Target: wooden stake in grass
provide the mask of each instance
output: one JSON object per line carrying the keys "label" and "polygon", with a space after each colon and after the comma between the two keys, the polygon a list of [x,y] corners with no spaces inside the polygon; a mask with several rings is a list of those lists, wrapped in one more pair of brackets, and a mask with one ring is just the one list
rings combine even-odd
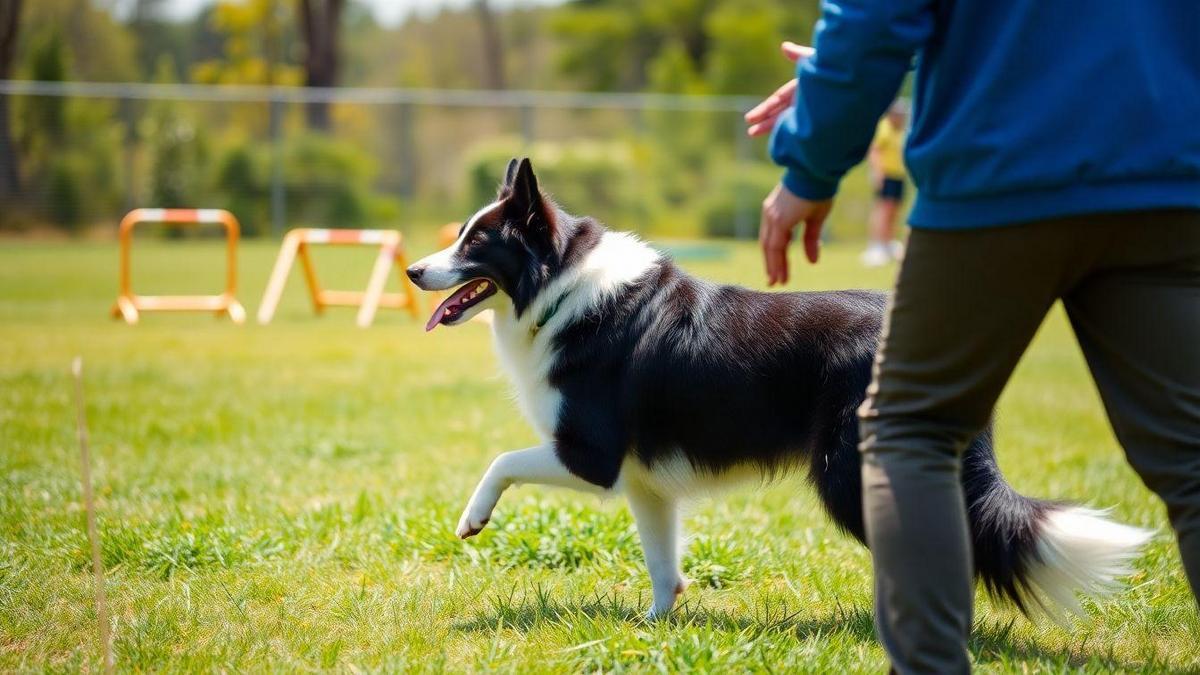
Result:
{"label": "wooden stake in grass", "polygon": [[87,526],[93,563],[95,602],[104,658],[104,669],[106,673],[113,673],[114,665],[108,616],[103,569],[100,554],[100,546],[96,525],[86,418],[82,374],[82,357],[76,356],[72,363],[72,371],[74,376],[77,407],[77,426],[81,457],[82,484],[86,513]]}

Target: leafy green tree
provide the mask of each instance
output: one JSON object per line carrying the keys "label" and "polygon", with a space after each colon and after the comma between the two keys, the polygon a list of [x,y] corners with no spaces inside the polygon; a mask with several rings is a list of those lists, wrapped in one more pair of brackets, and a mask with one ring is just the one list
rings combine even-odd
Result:
{"label": "leafy green tree", "polygon": [[669,41],[648,64],[649,89],[656,92],[663,93],[700,95],[709,93],[709,87],[682,43],[678,41]]}
{"label": "leafy green tree", "polygon": [[[186,62],[189,45],[187,24],[164,20],[164,10],[169,0],[133,0],[128,25],[135,40],[135,53],[139,71],[145,77],[153,76],[157,65],[163,56],[170,56],[175,64]],[[183,72],[174,72],[171,81],[177,81],[183,76]]]}
{"label": "leafy green tree", "polygon": [[[24,118],[25,143],[27,147],[41,140],[52,146],[57,146],[62,142],[65,131],[65,107],[67,99],[53,96],[33,96],[25,102]],[[58,30],[51,29],[35,40],[29,59],[29,74],[32,79],[40,81],[61,82],[68,79],[65,46]]]}
{"label": "leafy green tree", "polygon": [[[206,18],[207,27],[217,36],[220,46],[218,55],[193,64],[191,68],[192,81],[208,84],[297,86],[303,82],[302,68],[286,61],[283,57],[288,45],[295,42],[294,18],[287,5],[277,0],[250,0],[246,2],[223,0],[214,5]],[[210,127],[222,126],[233,135],[264,137],[270,129],[270,104],[263,104],[228,106],[210,116],[206,120]]]}
{"label": "leafy green tree", "polygon": [[786,37],[807,43],[819,11],[817,0],[786,2],[779,0],[660,0],[656,2],[639,2],[635,0],[576,0],[554,13],[549,25],[562,44],[557,66],[585,88],[595,90],[637,90],[660,87],[663,81],[652,73],[667,58],[678,72],[680,54],[686,57],[690,70],[703,75],[707,93],[744,94],[770,92],[790,69],[778,54],[778,43]]}
{"label": "leafy green tree", "polygon": [[481,43],[483,47],[483,53],[484,71],[486,76],[485,83],[488,89],[499,90],[506,88],[504,48],[495,13],[487,0],[475,0],[474,4],[480,25]]}
{"label": "leafy green tree", "polygon": [[136,41],[131,31],[98,3],[90,0],[37,0],[24,3],[21,32],[26,37],[18,47],[18,61],[28,67],[33,49],[37,48],[39,39],[47,33],[57,31],[60,35],[69,58],[69,79],[92,81],[137,81]]}
{"label": "leafy green tree", "polygon": [[584,89],[607,91],[639,89],[644,82],[642,67],[653,54],[653,36],[645,34],[639,21],[636,3],[597,2],[593,3],[578,3],[552,15],[550,25],[564,46],[558,57],[558,67],[567,76],[573,79]]}
{"label": "leafy green tree", "polygon": [[223,0],[216,4],[208,18],[209,27],[222,39],[221,55],[195,63],[190,71],[194,82],[212,84],[299,85],[304,78],[301,69],[284,61],[281,56],[286,44],[295,40],[295,31],[288,28],[295,18],[283,3],[276,0],[251,0],[244,2],[233,0]]}
{"label": "leafy green tree", "polygon": [[705,26],[710,51],[706,60],[705,78],[714,94],[763,94],[774,90],[791,69],[791,65],[780,57],[778,44],[786,37],[782,30],[782,11],[776,3],[765,0],[742,0],[723,3],[706,17]]}
{"label": "leafy green tree", "polygon": [[[332,87],[338,84],[340,61],[340,38],[342,14],[346,4],[345,0],[298,0],[297,12],[299,16],[304,48],[305,85],[309,87]],[[331,127],[328,102],[313,101],[306,104],[306,117],[309,127],[314,130],[329,131]]]}
{"label": "leafy green tree", "polygon": [[[165,208],[193,208],[201,206],[206,194],[209,152],[207,135],[198,121],[194,110],[177,101],[164,100],[153,102],[139,125],[139,135],[148,145],[150,165],[149,198],[151,206]],[[154,80],[160,82],[169,81],[177,69],[169,55],[162,55],[156,67]]]}
{"label": "leafy green tree", "polygon": [[662,0],[646,3],[635,0],[591,0],[571,3],[554,14],[549,25],[563,43],[558,66],[586,89],[610,91],[621,90],[641,90],[647,83],[647,66],[666,45],[680,46],[696,70],[701,70],[708,50],[704,19],[715,0]]}
{"label": "leafy green tree", "polygon": [[154,206],[168,208],[193,208],[199,205],[203,184],[203,173],[207,157],[206,146],[202,136],[195,125],[178,111],[173,103],[167,101],[161,105],[156,105],[144,125],[143,134],[149,140],[151,159],[151,172],[150,197]]}
{"label": "leafy green tree", "polygon": [[[70,229],[92,222],[115,222],[124,184],[118,166],[125,132],[114,101],[44,96],[22,96],[11,99],[12,136],[16,139],[11,156],[22,164],[22,193],[12,200],[21,204],[12,209],[7,196],[0,212],[22,212],[14,224],[37,224],[47,221]],[[45,81],[128,79],[134,74],[131,34],[113,20],[110,14],[78,0],[41,0],[35,3],[24,3],[21,18],[21,40],[16,48],[19,77]]]}

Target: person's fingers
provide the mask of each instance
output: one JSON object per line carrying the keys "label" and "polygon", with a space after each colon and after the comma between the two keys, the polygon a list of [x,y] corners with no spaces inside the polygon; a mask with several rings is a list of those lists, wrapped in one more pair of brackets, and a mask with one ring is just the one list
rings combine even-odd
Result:
{"label": "person's fingers", "polygon": [[775,223],[765,208],[764,215],[760,229],[760,239],[763,251],[769,286],[773,286],[777,283],[786,283],[788,274],[787,248],[791,238],[791,229]]}
{"label": "person's fingers", "polygon": [[754,124],[762,121],[771,116],[779,105],[773,100],[774,95],[765,99],[752,109],[744,114],[744,121],[749,124]]}
{"label": "person's fingers", "polygon": [[780,285],[787,284],[789,275],[787,253],[787,248],[785,244],[777,250],[776,257],[776,283]]}
{"label": "person's fingers", "polygon": [[806,257],[810,263],[814,264],[818,262],[820,250],[820,238],[823,226],[830,210],[828,206],[822,206],[817,208],[806,218],[803,239]]}
{"label": "person's fingers", "polygon": [[775,257],[774,250],[772,224],[768,216],[769,208],[767,204],[764,204],[761,217],[760,224],[759,240],[763,255],[764,265],[766,271],[768,284],[769,286],[775,284],[776,272]]}
{"label": "person's fingers", "polygon": [[744,114],[744,121],[751,123],[755,122],[766,116],[771,109],[775,106],[775,100],[779,90],[777,90],[763,100],[750,110]]}
{"label": "person's fingers", "polygon": [[766,273],[768,286],[775,284],[775,256],[765,240],[762,243],[762,250],[764,266]]}
{"label": "person's fingers", "polygon": [[[769,239],[769,233],[765,233],[760,237],[760,241],[763,254],[764,266],[766,271],[768,286],[774,285],[776,276],[776,267],[775,263],[776,257]],[[764,222],[763,228],[770,228]]]}
{"label": "person's fingers", "polygon": [[786,284],[789,276],[787,252],[790,241],[790,230],[785,229],[777,245],[776,252],[776,267],[777,271],[776,278],[778,284]]}
{"label": "person's fingers", "polygon": [[766,102],[768,103],[761,112],[765,115],[776,114],[787,108],[792,104],[798,84],[797,79],[792,79],[782,85],[770,96]]}
{"label": "person's fingers", "polygon": [[781,50],[785,57],[793,62],[797,62],[803,58],[808,58],[815,54],[815,50],[811,47],[805,46],[789,41],[784,41],[781,45]]}
{"label": "person's fingers", "polygon": [[769,286],[786,283],[788,274],[787,247],[787,239],[773,239],[767,243],[768,281]]}
{"label": "person's fingers", "polygon": [[[744,114],[744,120],[749,126],[747,132],[750,137],[768,134],[773,127],[778,116],[792,104],[798,84],[796,78],[787,82],[749,111]],[[790,41],[782,43],[781,48],[784,54],[794,61],[811,56],[814,52],[812,48],[799,45]]]}
{"label": "person's fingers", "polygon": [[805,223],[804,242],[805,255],[809,262],[814,264],[818,262],[820,247],[820,235],[822,227],[821,224],[810,221]]}
{"label": "person's fingers", "polygon": [[797,80],[793,79],[783,85],[744,115],[745,122],[752,124],[757,123],[777,114],[791,105],[797,84]]}
{"label": "person's fingers", "polygon": [[773,129],[778,118],[778,114],[758,123],[751,125],[747,130],[748,136],[755,137],[769,134]]}

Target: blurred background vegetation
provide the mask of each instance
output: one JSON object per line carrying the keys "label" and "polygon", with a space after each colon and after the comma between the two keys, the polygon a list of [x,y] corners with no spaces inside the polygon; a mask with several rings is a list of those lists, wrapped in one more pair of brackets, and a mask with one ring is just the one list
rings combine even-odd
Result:
{"label": "blurred background vegetation", "polygon": [[[758,205],[780,174],[767,160],[764,140],[744,138],[739,114],[791,76],[792,68],[777,52],[781,39],[808,41],[818,14],[818,0],[588,0],[530,3],[477,0],[425,4],[423,10],[383,24],[366,0],[256,0],[195,2],[196,10],[180,17],[177,0],[0,0],[0,79],[52,82],[134,82],[291,88],[476,90],[476,100],[452,105],[405,102],[239,100],[235,102],[166,96],[50,96],[0,91],[0,228],[9,233],[110,235],[123,212],[134,207],[219,207],[233,210],[250,236],[298,226],[431,228],[463,217],[490,199],[507,158],[530,154],[547,187],[569,210],[598,216],[613,226],[659,236],[754,236]],[[846,182],[831,236],[859,237],[868,209],[866,177],[853,174]],[[551,98],[563,92],[627,92],[660,95],[578,105]],[[547,100],[525,93],[522,105],[488,105],[513,92],[547,92]]]}

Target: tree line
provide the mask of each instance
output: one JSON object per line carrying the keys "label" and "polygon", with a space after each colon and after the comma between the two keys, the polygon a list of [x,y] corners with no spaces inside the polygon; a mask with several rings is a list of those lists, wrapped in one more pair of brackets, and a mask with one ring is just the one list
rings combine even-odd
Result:
{"label": "tree line", "polygon": [[[643,92],[758,95],[773,89],[791,70],[777,51],[781,39],[807,40],[818,13],[818,1],[746,0],[576,0],[557,5],[519,5],[501,10],[487,0],[426,15],[412,15],[399,26],[381,26],[367,6],[355,0],[219,0],[186,21],[169,20],[165,0],[0,0],[0,79],[179,82],[324,87],[350,86]],[[261,133],[267,116],[255,113],[220,115],[227,128],[213,133],[211,120],[192,114],[192,131],[186,131],[188,112],[148,105],[135,120],[115,107],[107,116],[61,101],[15,100],[0,94],[0,200],[9,205],[37,194],[80,192],[69,183],[122,170],[119,164],[147,164],[151,173],[170,164],[223,164],[229,157],[207,158],[201,146],[232,146],[225,139]],[[319,136],[353,133],[353,123],[334,115],[328,103],[312,102],[293,124]],[[695,156],[710,142],[729,143],[728,129],[713,131],[696,122],[688,133],[665,128],[662,143],[685,143],[677,152]],[[229,171],[253,174],[258,151],[248,145]],[[135,141],[159,143],[131,159],[121,160],[121,148]],[[178,169],[170,179],[150,178],[149,183],[186,183],[196,178]],[[354,170],[363,180],[379,182],[381,171]],[[207,183],[217,187],[219,167],[204,169]],[[302,145],[310,149],[330,147],[317,140]],[[96,153],[113,155],[101,160],[87,159]],[[76,203],[93,199],[76,193]],[[169,188],[154,196],[171,196]]]}

